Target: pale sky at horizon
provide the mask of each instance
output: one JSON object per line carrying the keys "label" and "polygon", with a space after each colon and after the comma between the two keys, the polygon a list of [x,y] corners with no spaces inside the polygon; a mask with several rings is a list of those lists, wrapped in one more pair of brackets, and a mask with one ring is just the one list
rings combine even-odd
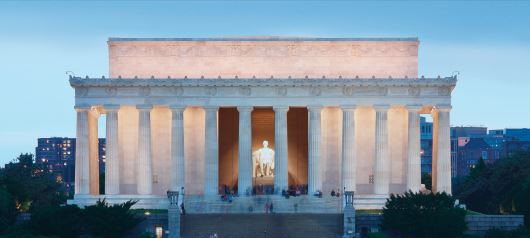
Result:
{"label": "pale sky at horizon", "polygon": [[0,167],[21,153],[33,153],[38,137],[75,137],[74,94],[65,71],[72,71],[79,76],[89,75],[95,77],[108,76],[107,37],[206,37],[262,35],[325,37],[416,37],[420,39],[419,74],[429,77],[450,76],[453,71],[460,71],[459,81],[453,95],[452,125],[482,125],[492,129],[530,127],[530,1],[391,1],[339,1],[335,2],[303,1],[270,2],[266,1],[195,1],[109,1],[29,1],[13,2],[0,0],[0,77],[1,83],[0,104],[2,108],[0,116]]}

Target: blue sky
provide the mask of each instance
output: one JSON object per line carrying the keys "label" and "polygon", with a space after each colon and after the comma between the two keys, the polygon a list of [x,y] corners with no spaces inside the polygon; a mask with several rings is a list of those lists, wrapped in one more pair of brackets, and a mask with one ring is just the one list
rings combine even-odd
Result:
{"label": "blue sky", "polygon": [[65,72],[72,71],[79,75],[99,76],[108,74],[106,41],[108,37],[199,37],[265,35],[331,37],[420,37],[420,75],[433,76],[448,76],[454,71],[460,71],[459,81],[453,95],[452,125],[484,125],[492,129],[510,127],[530,127],[530,13],[530,2],[524,1],[342,1],[335,2],[303,1],[270,2],[266,1],[195,1],[131,1],[24,1],[18,2],[0,1],[0,106],[0,166],[9,161],[22,152],[34,152],[37,137],[75,136],[74,92],[69,86]]}

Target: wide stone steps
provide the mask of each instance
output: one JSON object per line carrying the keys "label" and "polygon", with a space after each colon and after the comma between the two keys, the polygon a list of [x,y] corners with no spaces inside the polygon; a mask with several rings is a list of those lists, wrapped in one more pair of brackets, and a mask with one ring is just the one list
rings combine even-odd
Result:
{"label": "wide stone steps", "polygon": [[263,196],[241,197],[235,197],[232,202],[222,201],[217,198],[207,200],[198,198],[199,199],[187,198],[185,201],[186,210],[190,213],[265,213],[265,206],[267,202],[272,203],[275,212],[282,213],[340,213],[342,208],[342,198],[336,197],[330,197],[318,198],[311,196],[305,196],[291,197],[288,199],[277,195],[275,196]]}
{"label": "wide stone steps", "polygon": [[336,238],[341,237],[342,231],[342,214],[189,214],[181,217],[181,234],[183,238],[209,238],[216,234],[218,238],[285,238]]}

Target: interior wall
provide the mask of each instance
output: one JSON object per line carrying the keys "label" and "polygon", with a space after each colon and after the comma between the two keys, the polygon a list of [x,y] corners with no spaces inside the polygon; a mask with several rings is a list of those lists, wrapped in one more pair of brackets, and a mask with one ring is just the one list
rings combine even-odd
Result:
{"label": "interior wall", "polygon": [[356,148],[357,170],[357,194],[373,194],[373,183],[371,183],[370,178],[373,174],[373,170],[375,154],[375,111],[373,108],[365,107],[359,107],[355,113],[355,138]]}
{"label": "interior wall", "polygon": [[151,132],[152,136],[151,138],[153,178],[153,194],[158,195],[165,195],[170,186],[170,174],[177,171],[171,171],[170,157],[171,158],[170,150],[171,138],[171,112],[169,108],[154,107],[151,113]]}
{"label": "interior wall", "polygon": [[321,160],[322,186],[322,191],[324,194],[328,194],[333,190],[338,191],[342,186],[341,176],[342,154],[342,111],[337,107],[326,107],[322,109],[321,120],[322,129],[321,144]]}
{"label": "interior wall", "polygon": [[200,195],[204,194],[204,157],[205,135],[205,111],[199,107],[187,107],[184,113],[184,140],[185,172],[185,194],[190,195]]}
{"label": "interior wall", "polygon": [[133,106],[122,106],[118,112],[118,131],[120,171],[120,194],[137,194],[136,183],[136,176],[138,155],[137,151],[138,139],[138,129],[139,117],[138,110]]}
{"label": "interior wall", "polygon": [[308,181],[308,112],[306,108],[290,108],[287,114],[287,121],[288,153],[288,181],[289,185],[307,185]]}
{"label": "interior wall", "polygon": [[236,108],[220,108],[218,115],[218,123],[219,127],[218,131],[219,135],[219,186],[226,185],[233,188],[237,185],[238,175],[238,153],[239,119],[239,114]]}
{"label": "interior wall", "polygon": [[406,188],[406,164],[407,156],[408,134],[408,111],[404,108],[399,108],[391,108],[388,112],[388,121],[389,139],[390,165],[390,193],[402,193]]}

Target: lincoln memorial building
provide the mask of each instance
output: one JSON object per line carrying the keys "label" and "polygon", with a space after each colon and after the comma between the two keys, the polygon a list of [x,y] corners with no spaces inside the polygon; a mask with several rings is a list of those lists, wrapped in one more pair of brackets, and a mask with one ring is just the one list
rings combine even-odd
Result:
{"label": "lincoln memorial building", "polygon": [[[70,84],[75,90],[75,110],[77,114],[77,134],[75,172],[75,195],[70,204],[89,205],[104,197],[110,204],[138,199],[137,208],[167,208],[169,203],[166,192],[178,191],[188,213],[263,212],[263,200],[273,201],[276,212],[341,213],[344,192],[354,192],[354,204],[356,209],[381,209],[390,193],[421,190],[419,115],[426,114],[432,116],[434,130],[432,171],[433,191],[451,193],[450,129],[451,94],[456,84],[456,77],[424,77],[418,75],[418,54],[419,40],[415,38],[335,38],[245,37],[237,38],[114,38],[108,39],[109,63],[109,77],[70,77]],[[104,193],[99,188],[98,137],[106,137],[106,151]],[[98,134],[98,128],[104,128],[105,134]]]}

